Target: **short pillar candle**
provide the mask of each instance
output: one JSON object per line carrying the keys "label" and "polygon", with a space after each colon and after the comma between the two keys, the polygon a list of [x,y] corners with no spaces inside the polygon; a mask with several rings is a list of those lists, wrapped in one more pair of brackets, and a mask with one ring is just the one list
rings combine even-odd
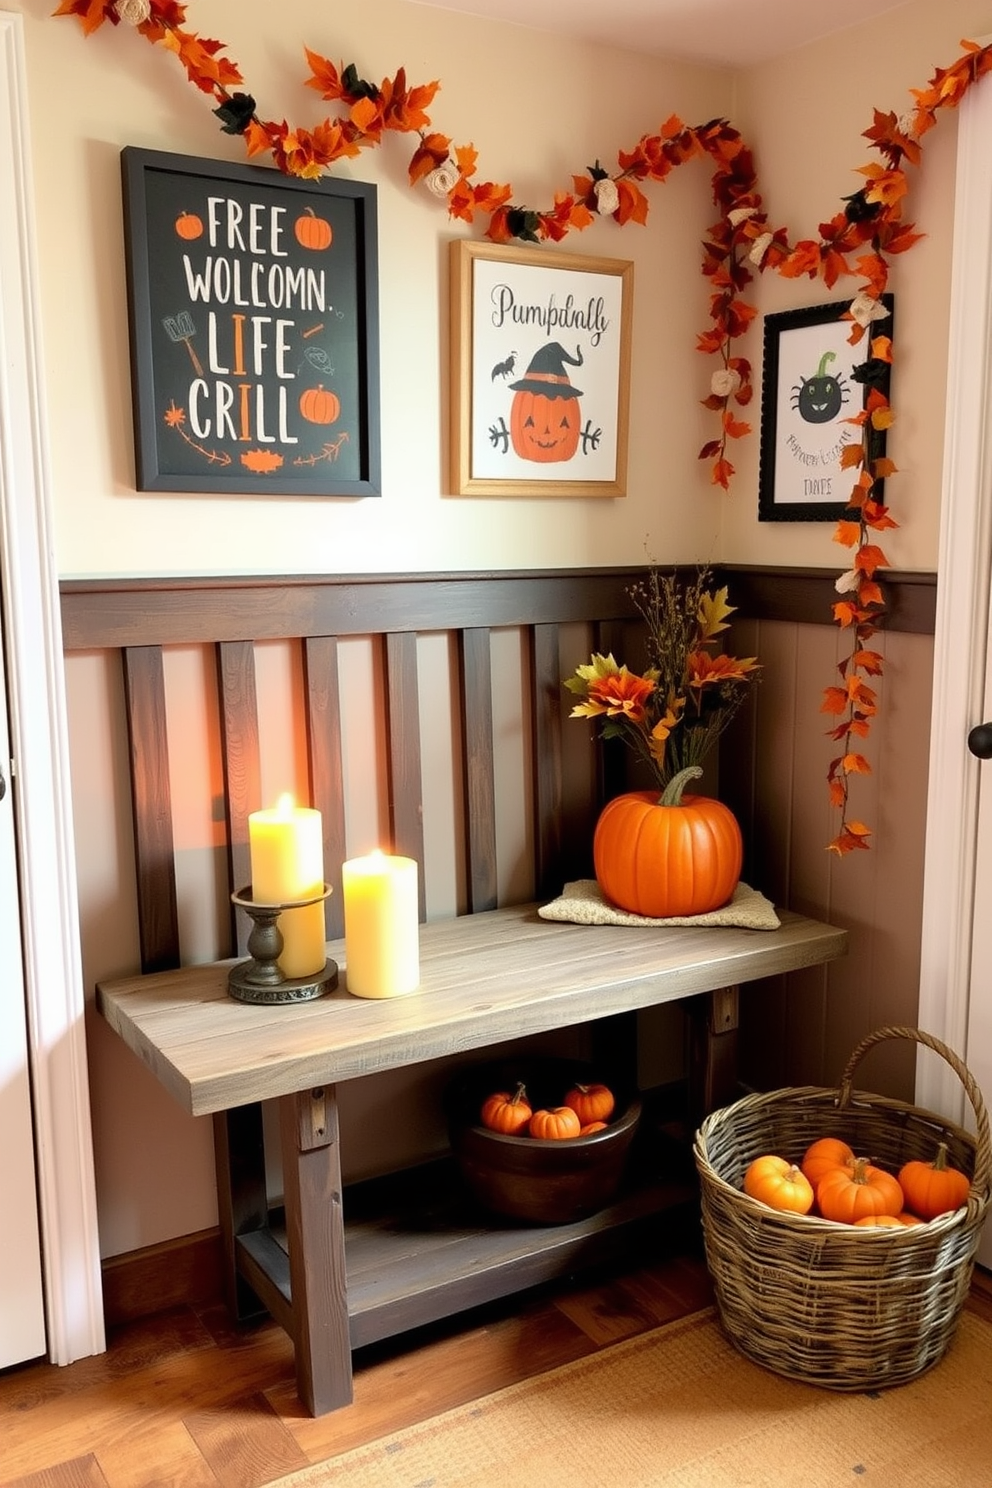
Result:
{"label": "short pillar candle", "polygon": [[377,852],[343,863],[342,878],[344,913],[346,980],[349,993],[366,998],[384,998],[404,995],[416,990],[420,983],[419,941],[418,865],[414,859]]}
{"label": "short pillar candle", "polygon": [[[260,904],[283,904],[324,894],[322,815],[315,809],[294,807],[290,797],[281,797],[275,808],[260,810],[248,815],[253,900]],[[305,979],[322,971],[327,957],[323,901],[284,911],[276,922],[285,942],[277,964],[287,980]]]}

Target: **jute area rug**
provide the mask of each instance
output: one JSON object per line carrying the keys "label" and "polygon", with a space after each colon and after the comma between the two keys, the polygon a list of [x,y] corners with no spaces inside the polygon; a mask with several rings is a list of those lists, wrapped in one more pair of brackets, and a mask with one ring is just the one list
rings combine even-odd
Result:
{"label": "jute area rug", "polygon": [[936,1366],[906,1385],[871,1393],[836,1393],[784,1379],[744,1359],[726,1340],[711,1308],[619,1344],[282,1479],[273,1488],[576,1488],[852,1488],[992,1488],[992,1324],[965,1312],[949,1350]]}

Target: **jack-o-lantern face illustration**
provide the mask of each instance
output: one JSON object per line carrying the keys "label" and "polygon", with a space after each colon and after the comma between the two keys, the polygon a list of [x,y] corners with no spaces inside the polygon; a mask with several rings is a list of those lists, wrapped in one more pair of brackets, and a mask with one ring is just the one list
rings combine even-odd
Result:
{"label": "jack-o-lantern face illustration", "polygon": [[535,354],[528,367],[525,377],[511,385],[514,395],[510,417],[510,435],[514,451],[519,458],[540,463],[569,461],[577,451],[580,435],[580,390],[572,386],[565,370],[565,363],[575,366],[582,365],[581,348],[575,357],[570,356],[559,343],[550,343]]}
{"label": "jack-o-lantern face illustration", "polygon": [[555,393],[548,394],[519,391],[514,396],[510,420],[511,438],[515,453],[521,458],[539,462],[565,461],[571,459],[577,451],[580,429],[579,402],[577,397],[563,397]]}
{"label": "jack-o-lantern face illustration", "polygon": [[822,356],[816,373],[808,378],[801,378],[800,383],[792,388],[792,407],[798,411],[802,419],[808,423],[827,423],[835,418],[847,400],[848,388],[845,381],[826,372],[826,363],[835,359],[835,352],[827,351]]}

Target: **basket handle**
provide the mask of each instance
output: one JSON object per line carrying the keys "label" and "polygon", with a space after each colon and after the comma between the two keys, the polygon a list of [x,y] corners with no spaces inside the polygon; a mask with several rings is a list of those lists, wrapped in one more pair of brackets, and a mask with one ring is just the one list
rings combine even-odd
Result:
{"label": "basket handle", "polygon": [[908,1039],[933,1050],[947,1062],[961,1081],[975,1114],[977,1135],[975,1167],[968,1202],[969,1211],[986,1202],[989,1194],[989,1181],[992,1158],[989,1117],[981,1091],[972,1075],[964,1063],[948,1046],[932,1035],[921,1030],[903,1026],[884,1026],[866,1036],[853,1051],[849,1058],[841,1078],[838,1106],[843,1110],[851,1101],[854,1072],[864,1055],[876,1044],[890,1038]]}

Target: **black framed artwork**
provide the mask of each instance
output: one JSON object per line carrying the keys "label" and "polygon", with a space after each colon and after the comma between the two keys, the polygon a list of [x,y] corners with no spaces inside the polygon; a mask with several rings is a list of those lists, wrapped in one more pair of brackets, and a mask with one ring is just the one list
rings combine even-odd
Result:
{"label": "black framed artwork", "polygon": [[146,491],[323,496],[379,496],[380,490],[377,229],[375,186],[346,180],[300,180],[269,170],[128,147],[122,151],[125,240],[137,490]]}
{"label": "black framed artwork", "polygon": [[[836,521],[845,513],[854,485],[856,473],[840,464],[844,447],[861,441],[861,429],[849,421],[864,409],[872,385],[888,396],[888,362],[873,367],[873,381],[865,381],[859,371],[870,359],[870,339],[879,336],[892,337],[894,303],[891,294],[881,297],[888,316],[874,321],[856,346],[849,341],[853,321],[841,318],[851,305],[849,300],[766,315],[764,322],[758,517],[762,521]],[[875,432],[875,458],[884,455],[885,432]]]}

